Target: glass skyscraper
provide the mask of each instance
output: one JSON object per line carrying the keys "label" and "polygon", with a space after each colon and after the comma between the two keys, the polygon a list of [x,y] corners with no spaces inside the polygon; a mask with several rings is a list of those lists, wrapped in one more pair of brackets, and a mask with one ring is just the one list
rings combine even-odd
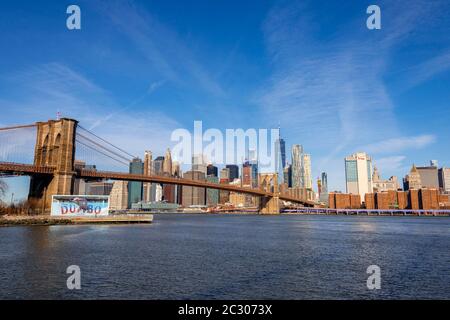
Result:
{"label": "glass skyscraper", "polygon": [[372,174],[373,171],[372,166],[372,159],[367,154],[363,152],[359,152],[345,158],[346,189],[347,193],[354,194],[359,194],[361,197],[361,201],[363,200],[366,193],[373,193]]}
{"label": "glass skyscraper", "polygon": [[[133,203],[141,202],[142,201],[143,191],[143,184],[144,183],[140,182],[133,181],[128,183],[128,208],[130,208]],[[130,163],[129,169],[129,173],[134,174],[143,174],[144,172],[144,165],[143,161],[139,158],[134,158]]]}

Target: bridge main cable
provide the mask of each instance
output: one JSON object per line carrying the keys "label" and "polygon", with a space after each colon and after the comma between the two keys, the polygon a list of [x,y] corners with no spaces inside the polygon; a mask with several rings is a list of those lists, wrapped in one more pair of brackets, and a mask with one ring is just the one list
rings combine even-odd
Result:
{"label": "bridge main cable", "polygon": [[131,154],[124,150],[116,146],[104,139],[95,134],[94,133],[79,125],[78,124],[78,128],[79,128],[94,136],[104,142],[118,150],[131,157],[132,158],[136,158],[136,156]]}
{"label": "bridge main cable", "polygon": [[0,128],[0,131],[14,130],[16,129],[29,128],[36,127],[36,124],[31,124],[29,125],[21,125],[17,126],[9,127]]}

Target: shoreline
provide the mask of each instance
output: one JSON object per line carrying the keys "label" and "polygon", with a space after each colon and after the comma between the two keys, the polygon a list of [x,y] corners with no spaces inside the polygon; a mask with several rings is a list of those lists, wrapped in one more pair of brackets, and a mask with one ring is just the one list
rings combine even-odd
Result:
{"label": "shoreline", "polygon": [[40,216],[0,216],[0,227],[23,226],[41,226],[64,225],[85,225],[89,224],[93,225],[100,224],[148,224],[153,222],[153,215],[137,216],[139,215],[122,215],[98,217],[64,217],[45,215]]}

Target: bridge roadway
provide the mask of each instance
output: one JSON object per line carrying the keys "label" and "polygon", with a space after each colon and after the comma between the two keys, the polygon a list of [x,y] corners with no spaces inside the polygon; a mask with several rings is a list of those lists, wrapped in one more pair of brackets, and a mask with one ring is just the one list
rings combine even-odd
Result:
{"label": "bridge roadway", "polygon": [[[273,197],[275,194],[259,189],[255,189],[225,184],[219,184],[181,178],[158,176],[149,176],[125,173],[103,171],[83,170],[84,169],[75,171],[76,178],[94,178],[129,181],[145,182],[180,185],[185,186],[198,187],[221,190],[229,191],[248,194],[255,196],[269,197]],[[53,167],[22,164],[14,163],[0,162],[0,172],[11,174],[25,175],[42,174],[53,174],[55,170]],[[309,206],[314,206],[314,202],[302,200],[286,195],[280,194],[279,199],[296,203],[300,203]]]}

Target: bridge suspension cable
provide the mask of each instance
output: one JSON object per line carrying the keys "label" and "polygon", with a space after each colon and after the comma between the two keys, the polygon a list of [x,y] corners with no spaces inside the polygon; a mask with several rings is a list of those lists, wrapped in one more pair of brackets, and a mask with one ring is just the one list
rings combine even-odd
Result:
{"label": "bridge suspension cable", "polygon": [[131,157],[131,158],[135,158],[137,157],[120,148],[114,145],[106,140],[102,138],[90,131],[79,125],[78,124],[78,128],[81,129],[97,138],[98,139],[109,145],[127,155]]}
{"label": "bridge suspension cable", "polygon": [[[87,165],[94,166],[99,169],[106,170],[111,170],[113,169],[123,171],[126,165],[128,172],[128,167],[134,156],[130,153],[100,137],[96,134],[78,125],[75,140],[77,144],[76,159],[82,161]],[[118,166],[120,163],[120,169]]]}
{"label": "bridge suspension cable", "polygon": [[94,148],[95,147],[89,146],[90,145],[84,143],[77,139],[76,138],[76,142],[77,142],[82,145],[88,148],[105,156],[115,161],[125,165],[129,165],[129,162],[126,162],[122,160],[115,158],[108,154]]}

